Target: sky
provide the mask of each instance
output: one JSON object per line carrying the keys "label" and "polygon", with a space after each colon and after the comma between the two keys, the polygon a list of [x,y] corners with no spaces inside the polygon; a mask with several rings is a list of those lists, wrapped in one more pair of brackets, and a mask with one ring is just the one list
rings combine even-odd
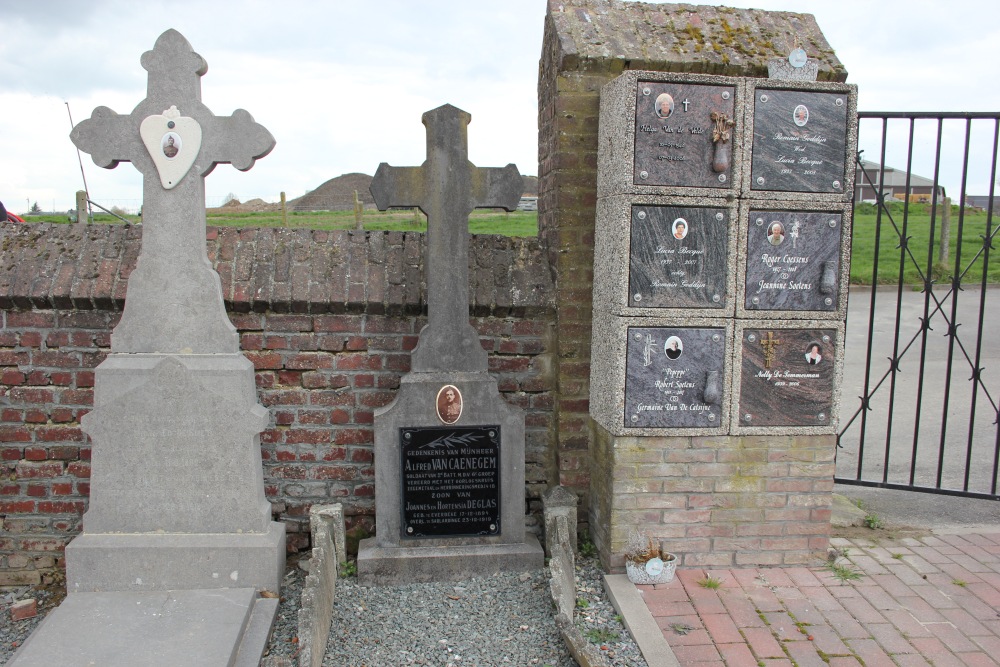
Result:
{"label": "sky", "polygon": [[[0,0],[0,199],[11,211],[22,212],[36,201],[43,210],[68,210],[83,182],[77,151],[69,140],[70,114],[77,124],[102,105],[126,115],[145,97],[146,73],[138,61],[166,28],[177,28],[209,64],[202,82],[202,101],[218,116],[243,107],[277,139],[276,148],[246,173],[222,164],[206,179],[208,205],[219,205],[228,195],[277,201],[283,190],[292,199],[343,173],[373,173],[381,161],[398,166],[420,165],[426,155],[422,113],[448,102],[471,113],[469,156],[477,166],[502,166],[513,161],[523,174],[537,174],[537,77],[545,8],[545,0],[504,0],[490,3],[465,0],[304,1],[148,0]],[[972,0],[847,0],[816,2],[805,0],[731,0],[725,5],[812,13],[859,90],[859,111],[992,111],[1000,109],[996,48],[1000,41],[1000,5]],[[134,209],[141,205],[141,176],[128,162],[108,171],[81,155],[91,198],[102,205]],[[985,195],[990,183],[988,168],[977,168],[992,138],[975,130],[970,192]],[[877,159],[879,133],[862,127],[862,144],[869,159]],[[950,189],[957,185],[961,170],[947,163],[941,178]],[[963,129],[951,123],[944,138],[961,143]],[[916,161],[913,171],[932,176],[932,164]],[[885,163],[903,167],[901,155],[890,153]],[[918,128],[917,145],[926,146],[928,135]]]}

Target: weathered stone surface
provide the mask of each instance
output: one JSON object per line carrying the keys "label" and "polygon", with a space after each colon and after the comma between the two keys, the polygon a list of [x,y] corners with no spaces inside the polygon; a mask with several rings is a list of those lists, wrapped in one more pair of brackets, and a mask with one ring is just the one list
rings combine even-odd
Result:
{"label": "weathered stone surface", "polygon": [[[367,584],[456,579],[497,569],[530,569],[542,565],[542,550],[533,536],[524,534],[524,412],[500,399],[497,381],[488,374],[486,353],[469,321],[468,302],[467,215],[476,207],[514,208],[522,191],[521,177],[513,164],[501,169],[474,168],[467,158],[467,131],[470,115],[447,104],[423,115],[427,131],[427,159],[421,167],[397,168],[381,163],[370,188],[380,210],[394,206],[419,206],[428,216],[427,263],[428,321],[411,356],[411,372],[403,378],[393,404],[375,411],[376,538],[362,541],[358,557],[358,577]],[[441,464],[445,473],[451,470],[450,462],[463,459],[461,439],[477,432],[491,441],[482,448],[491,462],[488,497],[462,498],[457,488],[467,482],[466,473],[436,474],[434,484],[448,493],[446,513],[424,509],[431,505],[416,478],[422,471],[403,468],[414,463],[420,467]],[[406,457],[405,434],[422,446],[442,449],[442,456]]]}
{"label": "weathered stone surface", "polygon": [[[76,126],[70,136],[79,149],[91,154],[96,165],[113,169],[121,161],[130,161],[144,176],[143,206],[144,238],[138,264],[129,281],[129,296],[122,319],[112,336],[115,352],[182,353],[238,352],[238,338],[223,309],[220,283],[205,254],[205,217],[204,178],[218,163],[230,163],[242,170],[250,169],[256,159],[265,156],[274,147],[274,138],[244,110],[237,110],[230,118],[216,117],[201,101],[200,77],[207,71],[207,64],[180,33],[170,29],[161,35],[153,49],[142,55],[142,64],[149,74],[147,97],[128,115],[119,115],[107,107],[97,107],[92,117]],[[145,119],[160,114],[174,106],[205,133],[192,166],[172,189],[164,189],[149,150],[139,139],[139,127]]]}
{"label": "weathered stone surface", "polygon": [[843,81],[848,75],[811,14],[672,3],[659,4],[610,0],[550,0],[549,13],[558,37],[561,58],[560,69],[592,68],[594,63],[611,62],[632,69],[693,72],[734,76],[767,76],[767,62],[773,57],[785,57],[799,44],[819,65],[819,80]]}

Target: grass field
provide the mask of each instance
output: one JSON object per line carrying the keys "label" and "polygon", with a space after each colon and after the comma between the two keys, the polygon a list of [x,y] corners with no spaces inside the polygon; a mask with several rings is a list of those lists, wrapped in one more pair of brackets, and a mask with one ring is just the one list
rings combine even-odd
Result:
{"label": "grass field", "polygon": [[[485,210],[472,212],[469,227],[471,233],[513,236],[537,236],[537,212],[510,212]],[[363,225],[366,230],[412,231],[426,232],[426,219],[422,213],[406,210],[392,210],[384,212],[366,210],[363,217]],[[355,228],[354,211],[325,211],[321,212],[290,212],[287,221],[289,227],[326,230]],[[207,224],[215,226],[250,227],[283,227],[281,212],[220,212],[217,208],[207,212]],[[31,216],[25,220],[33,222],[69,223],[67,216]],[[122,224],[120,220],[111,215],[101,214],[95,216],[95,223],[106,224]],[[141,219],[137,216],[124,215],[133,224]]]}
{"label": "grass field", "polygon": [[[933,248],[930,273],[935,282],[948,283],[955,270],[955,260],[958,249],[959,217],[958,206],[953,206],[948,263],[939,263],[938,247],[941,225],[941,211],[937,211],[933,242],[930,238],[930,206],[915,204],[910,206],[907,219],[908,252],[904,262],[903,282],[907,285],[922,286],[921,272],[928,266],[928,244],[932,241]],[[875,206],[861,203],[855,210],[850,279],[852,284],[868,284],[872,283],[877,219]],[[469,227],[471,233],[527,237],[538,234],[537,212],[506,212],[489,210],[472,212]],[[988,233],[986,213],[966,211],[963,222],[960,264],[963,284],[975,284],[981,280],[984,262],[982,237]],[[888,214],[882,213],[877,284],[896,284],[899,279],[900,251],[899,236],[892,223],[901,231],[903,223],[902,204],[893,203]],[[366,210],[363,220],[365,230],[426,231],[426,219],[421,213],[408,210],[393,210],[385,212]],[[288,227],[326,230],[354,228],[353,211],[295,212],[288,215]],[[281,214],[277,212],[223,212],[213,208],[207,215],[208,225],[242,227],[283,227]],[[986,279],[990,283],[1000,283],[1000,243],[991,251]],[[66,216],[31,216],[28,221],[67,223]],[[96,223],[121,224],[114,216],[103,214],[95,217]],[[1000,216],[990,222],[994,235],[1000,220]],[[139,220],[137,216],[125,216],[135,223]]]}
{"label": "grass field", "polygon": [[[982,252],[984,246],[983,238],[987,233],[987,216],[985,212],[966,212],[962,223],[961,246],[959,255],[959,211],[957,206],[952,207],[948,260],[944,263],[939,262],[939,246],[941,230],[941,212],[939,208],[934,223],[934,238],[931,240],[931,225],[930,206],[910,205],[907,219],[908,250],[905,254],[903,284],[918,286],[922,284],[921,272],[927,274],[928,260],[928,245],[932,244],[930,275],[935,282],[948,284],[955,272],[955,259],[959,257],[959,274],[963,273],[962,282],[967,285],[981,282],[985,256]],[[873,275],[877,218],[874,206],[862,204],[856,208],[854,220],[850,280],[852,284],[871,284]],[[902,204],[890,204],[890,214],[882,213],[878,258],[877,284],[897,284],[899,279],[900,254],[900,237],[903,225]],[[990,250],[987,283],[1000,283],[1000,244]],[[995,237],[1000,216],[993,216],[990,230]]]}

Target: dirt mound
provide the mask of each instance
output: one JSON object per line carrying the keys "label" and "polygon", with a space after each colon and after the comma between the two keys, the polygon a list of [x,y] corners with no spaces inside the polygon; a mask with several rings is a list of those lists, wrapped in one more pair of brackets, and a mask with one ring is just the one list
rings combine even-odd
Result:
{"label": "dirt mound", "polygon": [[329,180],[307,194],[288,202],[288,209],[294,211],[347,210],[354,210],[354,195],[355,191],[366,208],[374,208],[374,201],[369,192],[369,187],[373,177],[362,173],[348,173]]}
{"label": "dirt mound", "polygon": [[281,211],[280,203],[268,203],[258,197],[242,203],[237,199],[232,199],[215,209],[208,209],[208,211],[213,211],[223,213],[273,212]]}
{"label": "dirt mound", "polygon": [[[369,190],[373,177],[362,173],[348,173],[329,180],[301,197],[288,201],[288,209],[294,211],[353,210],[355,190],[366,208],[374,208],[375,204]],[[534,176],[523,176],[524,184],[524,196],[538,196],[538,178]]]}

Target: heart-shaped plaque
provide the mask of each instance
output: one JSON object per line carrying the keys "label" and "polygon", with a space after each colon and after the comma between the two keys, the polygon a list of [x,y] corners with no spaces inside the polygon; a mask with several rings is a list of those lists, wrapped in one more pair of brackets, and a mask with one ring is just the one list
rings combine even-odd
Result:
{"label": "heart-shaped plaque", "polygon": [[193,164],[199,152],[202,139],[202,130],[199,123],[193,118],[181,116],[176,106],[172,106],[161,114],[148,116],[140,125],[140,135],[157,169],[162,185],[165,189],[172,189],[182,180]]}

